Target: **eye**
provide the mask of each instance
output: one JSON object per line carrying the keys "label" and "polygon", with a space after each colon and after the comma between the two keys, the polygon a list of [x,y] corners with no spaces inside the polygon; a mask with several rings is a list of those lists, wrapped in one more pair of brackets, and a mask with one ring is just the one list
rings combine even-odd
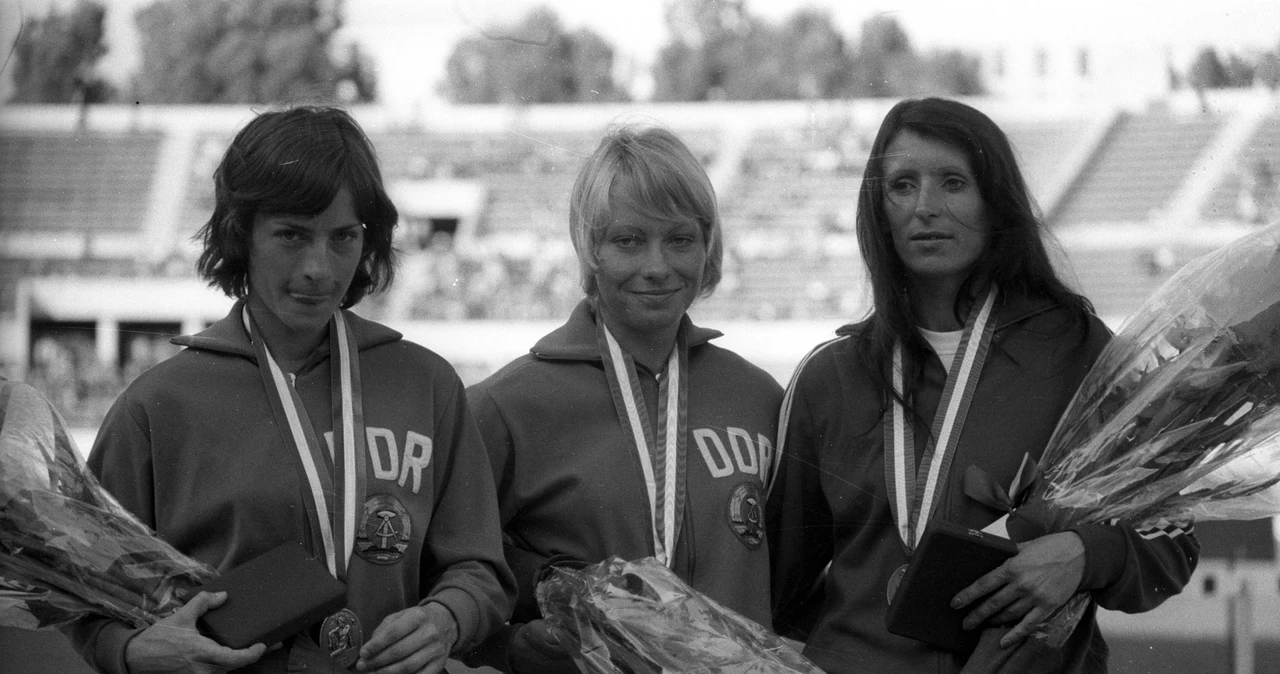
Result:
{"label": "eye", "polygon": [[339,231],[334,234],[334,238],[337,242],[344,243],[350,243],[359,239],[359,231],[354,228]]}
{"label": "eye", "polygon": [[291,229],[282,229],[276,231],[275,236],[280,239],[287,242],[295,242],[301,240],[301,235],[297,230]]}
{"label": "eye", "polygon": [[638,246],[640,242],[638,237],[631,235],[621,235],[613,238],[612,243],[617,246],[623,248],[630,248]]}
{"label": "eye", "polygon": [[904,194],[912,190],[915,186],[913,181],[903,178],[889,180],[887,187],[888,191],[894,194]]}
{"label": "eye", "polygon": [[950,176],[944,179],[943,184],[944,188],[950,191],[957,191],[963,189],[968,185],[968,181],[958,176]]}

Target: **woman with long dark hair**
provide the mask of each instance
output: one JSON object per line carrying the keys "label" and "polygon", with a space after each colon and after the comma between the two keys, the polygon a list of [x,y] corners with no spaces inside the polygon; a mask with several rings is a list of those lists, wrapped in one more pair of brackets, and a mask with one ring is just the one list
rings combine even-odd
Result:
{"label": "woman with long dark hair", "polygon": [[[949,650],[888,632],[885,622],[889,602],[929,522],[943,520],[980,530],[1003,514],[998,508],[965,495],[964,476],[970,465],[981,469],[999,485],[1009,485],[1025,459],[1038,459],[1064,409],[1111,334],[1087,301],[1059,279],[1045,246],[1043,228],[1008,139],[986,114],[957,101],[929,98],[901,101],[888,112],[874,142],[859,194],[857,231],[875,302],[867,320],[846,326],[804,358],[787,391],[780,425],[779,468],[769,496],[768,520],[774,577],[774,625],[782,634],[805,640],[805,654],[829,672],[941,672],[995,667],[1047,616],[1077,591],[1089,591],[1100,605],[1132,612],[1149,609],[1180,590],[1193,569],[1199,548],[1185,527],[1173,525],[1143,532],[1118,526],[1084,525],[1030,540],[1011,559],[958,594],[951,605],[968,611],[964,628],[983,631],[982,648]],[[1035,671],[1105,671],[1106,649],[1090,609],[1062,650],[1036,653]]]}

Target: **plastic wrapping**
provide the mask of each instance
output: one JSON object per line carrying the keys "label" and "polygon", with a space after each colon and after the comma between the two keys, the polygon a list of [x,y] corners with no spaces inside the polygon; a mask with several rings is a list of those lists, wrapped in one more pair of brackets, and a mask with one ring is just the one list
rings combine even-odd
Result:
{"label": "plastic wrapping", "polygon": [[1071,512],[1073,520],[1087,522],[1121,521],[1132,526],[1149,526],[1164,520],[1252,519],[1280,513],[1280,318],[1280,224],[1242,238],[1192,262],[1159,288],[1122,328],[1092,368],[1063,417],[1043,456],[1045,499],[1050,505]]}
{"label": "plastic wrapping", "polygon": [[652,557],[628,562],[615,557],[581,569],[552,567],[535,591],[542,613],[568,647],[580,669],[587,674],[657,674],[665,672],[739,674],[822,674],[820,670],[774,633],[697,592]]}
{"label": "plastic wrapping", "polygon": [[[1062,530],[1075,523],[1116,523],[1137,528],[1200,520],[1253,519],[1280,513],[1280,224],[1247,235],[1188,264],[1158,289],[1122,327],[1090,370],[1063,416],[1040,461],[1043,472],[1009,522],[1012,534],[1019,519],[1033,535]],[[1066,639],[1088,602],[1083,593],[1070,600],[1035,636],[1056,645]]]}
{"label": "plastic wrapping", "polygon": [[34,388],[20,382],[0,381],[0,625],[32,629],[56,627],[91,614],[113,617],[138,627],[152,623],[176,610],[196,588],[216,575],[213,569],[183,555],[163,541],[107,493],[89,473],[59,413]]}

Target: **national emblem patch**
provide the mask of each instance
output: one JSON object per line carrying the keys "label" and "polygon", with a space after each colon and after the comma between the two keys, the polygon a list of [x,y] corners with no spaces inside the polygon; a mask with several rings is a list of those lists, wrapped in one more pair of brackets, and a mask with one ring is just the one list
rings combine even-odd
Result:
{"label": "national emblem patch", "polygon": [[757,482],[743,482],[733,489],[728,502],[727,512],[730,528],[744,545],[753,550],[758,548],[762,544],[764,535],[761,489]]}
{"label": "national emblem patch", "polygon": [[379,494],[370,497],[365,503],[364,512],[355,542],[356,551],[363,558],[372,563],[384,565],[396,563],[401,560],[410,540],[412,526],[410,517],[404,506],[393,495]]}

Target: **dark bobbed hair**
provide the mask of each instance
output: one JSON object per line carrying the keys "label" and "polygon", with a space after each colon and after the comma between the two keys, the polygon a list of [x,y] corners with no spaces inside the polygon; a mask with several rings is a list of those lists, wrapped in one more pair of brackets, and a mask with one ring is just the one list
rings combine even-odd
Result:
{"label": "dark bobbed hair", "polygon": [[968,160],[986,208],[991,229],[986,248],[963,283],[954,308],[961,321],[974,294],[994,281],[1005,296],[1021,296],[1047,299],[1066,309],[1075,320],[1087,321],[1094,308],[1087,299],[1069,288],[1057,275],[1044,243],[1048,234],[1020,170],[1015,153],[1006,135],[987,115],[962,102],[939,98],[901,100],[888,111],[874,140],[860,190],[856,222],[859,244],[872,286],[874,309],[864,336],[872,373],[883,373],[896,341],[901,339],[913,362],[921,362],[929,348],[916,329],[915,314],[906,293],[907,271],[893,244],[888,217],[884,208],[886,149],[900,132],[909,131],[959,150]]}
{"label": "dark bobbed hair", "polygon": [[345,309],[357,304],[366,294],[387,288],[393,280],[395,259],[392,241],[399,213],[385,191],[373,144],[348,112],[334,107],[298,107],[259,114],[237,133],[214,173],[215,207],[211,217],[195,236],[203,243],[196,271],[211,284],[237,300],[248,295],[248,274],[253,222],[257,214],[286,214],[312,217],[324,211],[343,187],[349,189],[356,216],[364,226],[363,246],[358,267],[341,305]]}
{"label": "dark bobbed hair", "polygon": [[702,231],[707,253],[698,296],[709,296],[721,280],[723,252],[721,226],[714,189],[700,161],[674,133],[662,127],[637,124],[623,124],[611,128],[580,170],[571,192],[569,225],[571,238],[579,263],[582,287],[589,297],[597,293],[595,276],[598,266],[598,251],[602,235],[612,218],[611,208],[625,205],[648,217],[672,221],[694,219]]}

